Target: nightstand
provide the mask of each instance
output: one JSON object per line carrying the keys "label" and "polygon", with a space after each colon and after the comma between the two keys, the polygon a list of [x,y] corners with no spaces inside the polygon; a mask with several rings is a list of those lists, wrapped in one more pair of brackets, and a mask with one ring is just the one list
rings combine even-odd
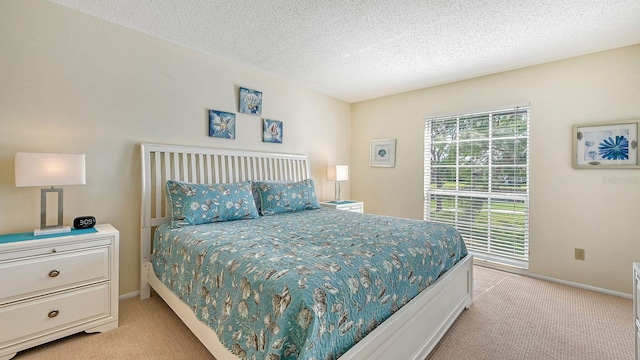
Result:
{"label": "nightstand", "polygon": [[32,233],[0,235],[0,360],[10,359],[19,351],[79,332],[104,332],[118,327],[119,232],[111,225],[105,224],[90,229],[74,230],[70,233],[34,237]]}
{"label": "nightstand", "polygon": [[321,206],[338,210],[343,210],[355,212],[363,213],[364,209],[363,202],[352,201],[348,200],[343,200],[338,202],[334,201],[321,202],[320,204]]}

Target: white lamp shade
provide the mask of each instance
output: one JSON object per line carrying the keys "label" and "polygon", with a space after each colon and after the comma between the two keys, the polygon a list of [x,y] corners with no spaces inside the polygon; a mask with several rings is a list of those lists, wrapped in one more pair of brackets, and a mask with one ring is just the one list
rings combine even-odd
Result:
{"label": "white lamp shade", "polygon": [[16,187],[45,186],[76,185],[82,185],[86,184],[85,158],[85,154],[67,154],[45,153],[26,153],[20,152],[15,154],[15,177]]}
{"label": "white lamp shade", "polygon": [[349,176],[348,175],[348,166],[346,165],[331,165],[327,166],[327,179],[330,181],[344,181],[348,180]]}

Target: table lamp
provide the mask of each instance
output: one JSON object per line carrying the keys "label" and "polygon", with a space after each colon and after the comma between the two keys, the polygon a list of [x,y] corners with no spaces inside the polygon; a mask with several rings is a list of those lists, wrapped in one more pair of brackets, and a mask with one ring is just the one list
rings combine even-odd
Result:
{"label": "table lamp", "polygon": [[[86,185],[85,154],[30,153],[19,152],[15,154],[15,179],[16,187],[48,187],[41,189],[41,228],[33,230],[35,236],[69,232],[71,231],[70,226],[63,226],[63,189],[53,187],[55,186],[74,185]],[[46,212],[47,208],[47,193],[57,193],[58,213],[57,224],[48,225]]]}
{"label": "table lamp", "polygon": [[348,180],[348,165],[327,165],[327,179],[330,181],[335,181],[335,202],[340,202],[340,182]]}

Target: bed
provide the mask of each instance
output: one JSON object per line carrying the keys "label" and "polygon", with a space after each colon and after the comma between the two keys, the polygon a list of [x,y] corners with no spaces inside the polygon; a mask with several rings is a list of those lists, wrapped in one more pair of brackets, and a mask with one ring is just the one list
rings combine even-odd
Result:
{"label": "bed", "polygon": [[[263,203],[260,210],[271,216],[258,216],[252,211],[243,212],[237,221],[200,222],[200,213],[183,226],[175,216],[177,206],[171,189],[192,185],[194,193],[202,192],[202,184],[225,184],[222,191],[244,194],[249,191],[258,204],[270,192],[281,194],[283,187],[295,188],[300,199],[314,192],[307,156],[153,144],[142,144],[141,298],[148,298],[152,287],[218,360],[251,358],[362,359],[424,359],[463,310],[472,304],[472,257],[466,254],[463,241],[447,243],[443,237],[460,238],[454,229],[434,223],[325,209],[315,209],[315,205],[300,211],[279,210],[272,214],[270,204]],[[433,244],[423,245],[413,242],[417,232],[434,237]],[[420,261],[436,263],[422,274]],[[340,273],[348,274],[346,280],[336,280]],[[408,294],[400,294],[400,287],[407,287]],[[415,258],[419,262],[410,266],[409,258]],[[383,280],[382,273],[390,273],[391,278]],[[235,207],[243,209],[246,198]],[[431,256],[440,251],[440,259]],[[347,296],[340,301],[337,294]]]}

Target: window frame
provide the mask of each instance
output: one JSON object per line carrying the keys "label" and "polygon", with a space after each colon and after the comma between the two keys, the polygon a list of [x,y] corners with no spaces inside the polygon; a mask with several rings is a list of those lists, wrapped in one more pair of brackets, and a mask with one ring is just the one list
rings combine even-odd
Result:
{"label": "window frame", "polygon": [[[503,108],[461,114],[425,117],[424,150],[424,220],[443,222],[458,228],[466,242],[469,252],[478,258],[521,268],[528,268],[529,256],[529,247],[530,159],[529,155],[530,141],[530,104],[519,104]],[[522,140],[526,141],[524,164],[493,164],[495,141],[514,141],[513,150],[509,155],[516,159],[519,147],[515,143]],[[523,116],[525,128],[522,134],[519,122],[515,123],[513,136],[502,136],[491,127],[496,116],[506,116],[510,114]],[[479,240],[480,236],[472,236],[476,222],[474,214],[470,220],[461,214],[476,209],[478,205],[460,206],[460,198],[471,204],[481,198],[482,205],[478,211],[486,211],[486,224],[486,239]],[[487,140],[487,145],[484,151],[487,162],[478,164],[461,164],[460,144],[473,146]],[[493,212],[510,212],[503,210],[494,210],[492,205],[502,202],[513,203],[513,228],[493,225],[491,217]],[[473,185],[468,190],[469,186],[461,181],[461,170],[466,168],[468,180],[468,171],[474,167],[486,170],[486,190],[476,190]],[[455,121],[455,138],[434,140],[431,128],[435,121],[441,123],[448,121]],[[500,173],[499,168],[513,168],[512,192],[499,191],[493,181],[493,176]],[[455,164],[445,164],[441,158],[437,160],[432,158],[435,154],[432,150],[440,144],[456,145],[455,151],[451,150],[455,159]],[[436,172],[447,168],[455,170],[454,188],[449,182],[447,188],[437,184],[443,180],[432,180],[432,169]],[[436,198],[439,203],[435,211],[443,211],[443,199],[453,199],[453,203],[449,211],[453,211],[452,219],[439,218],[434,220],[432,214],[432,203]],[[474,122],[487,117],[488,129],[478,128],[486,132],[485,137],[461,138],[461,133],[465,136],[474,133],[467,130],[474,127]],[[465,131],[461,131],[460,121],[466,121]],[[514,219],[522,214],[522,226]],[[509,254],[508,247],[512,242],[514,250]],[[439,165],[432,165],[432,161],[441,161]],[[515,204],[522,202],[522,211]],[[509,235],[503,234],[513,229],[513,233]],[[480,244],[486,241],[486,250]],[[506,241],[503,237],[513,237]],[[516,236],[523,236],[519,241]],[[522,232],[516,235],[515,230]],[[524,178],[520,176],[524,170]],[[492,234],[498,234],[495,239]],[[496,250],[492,251],[492,244]]]}

